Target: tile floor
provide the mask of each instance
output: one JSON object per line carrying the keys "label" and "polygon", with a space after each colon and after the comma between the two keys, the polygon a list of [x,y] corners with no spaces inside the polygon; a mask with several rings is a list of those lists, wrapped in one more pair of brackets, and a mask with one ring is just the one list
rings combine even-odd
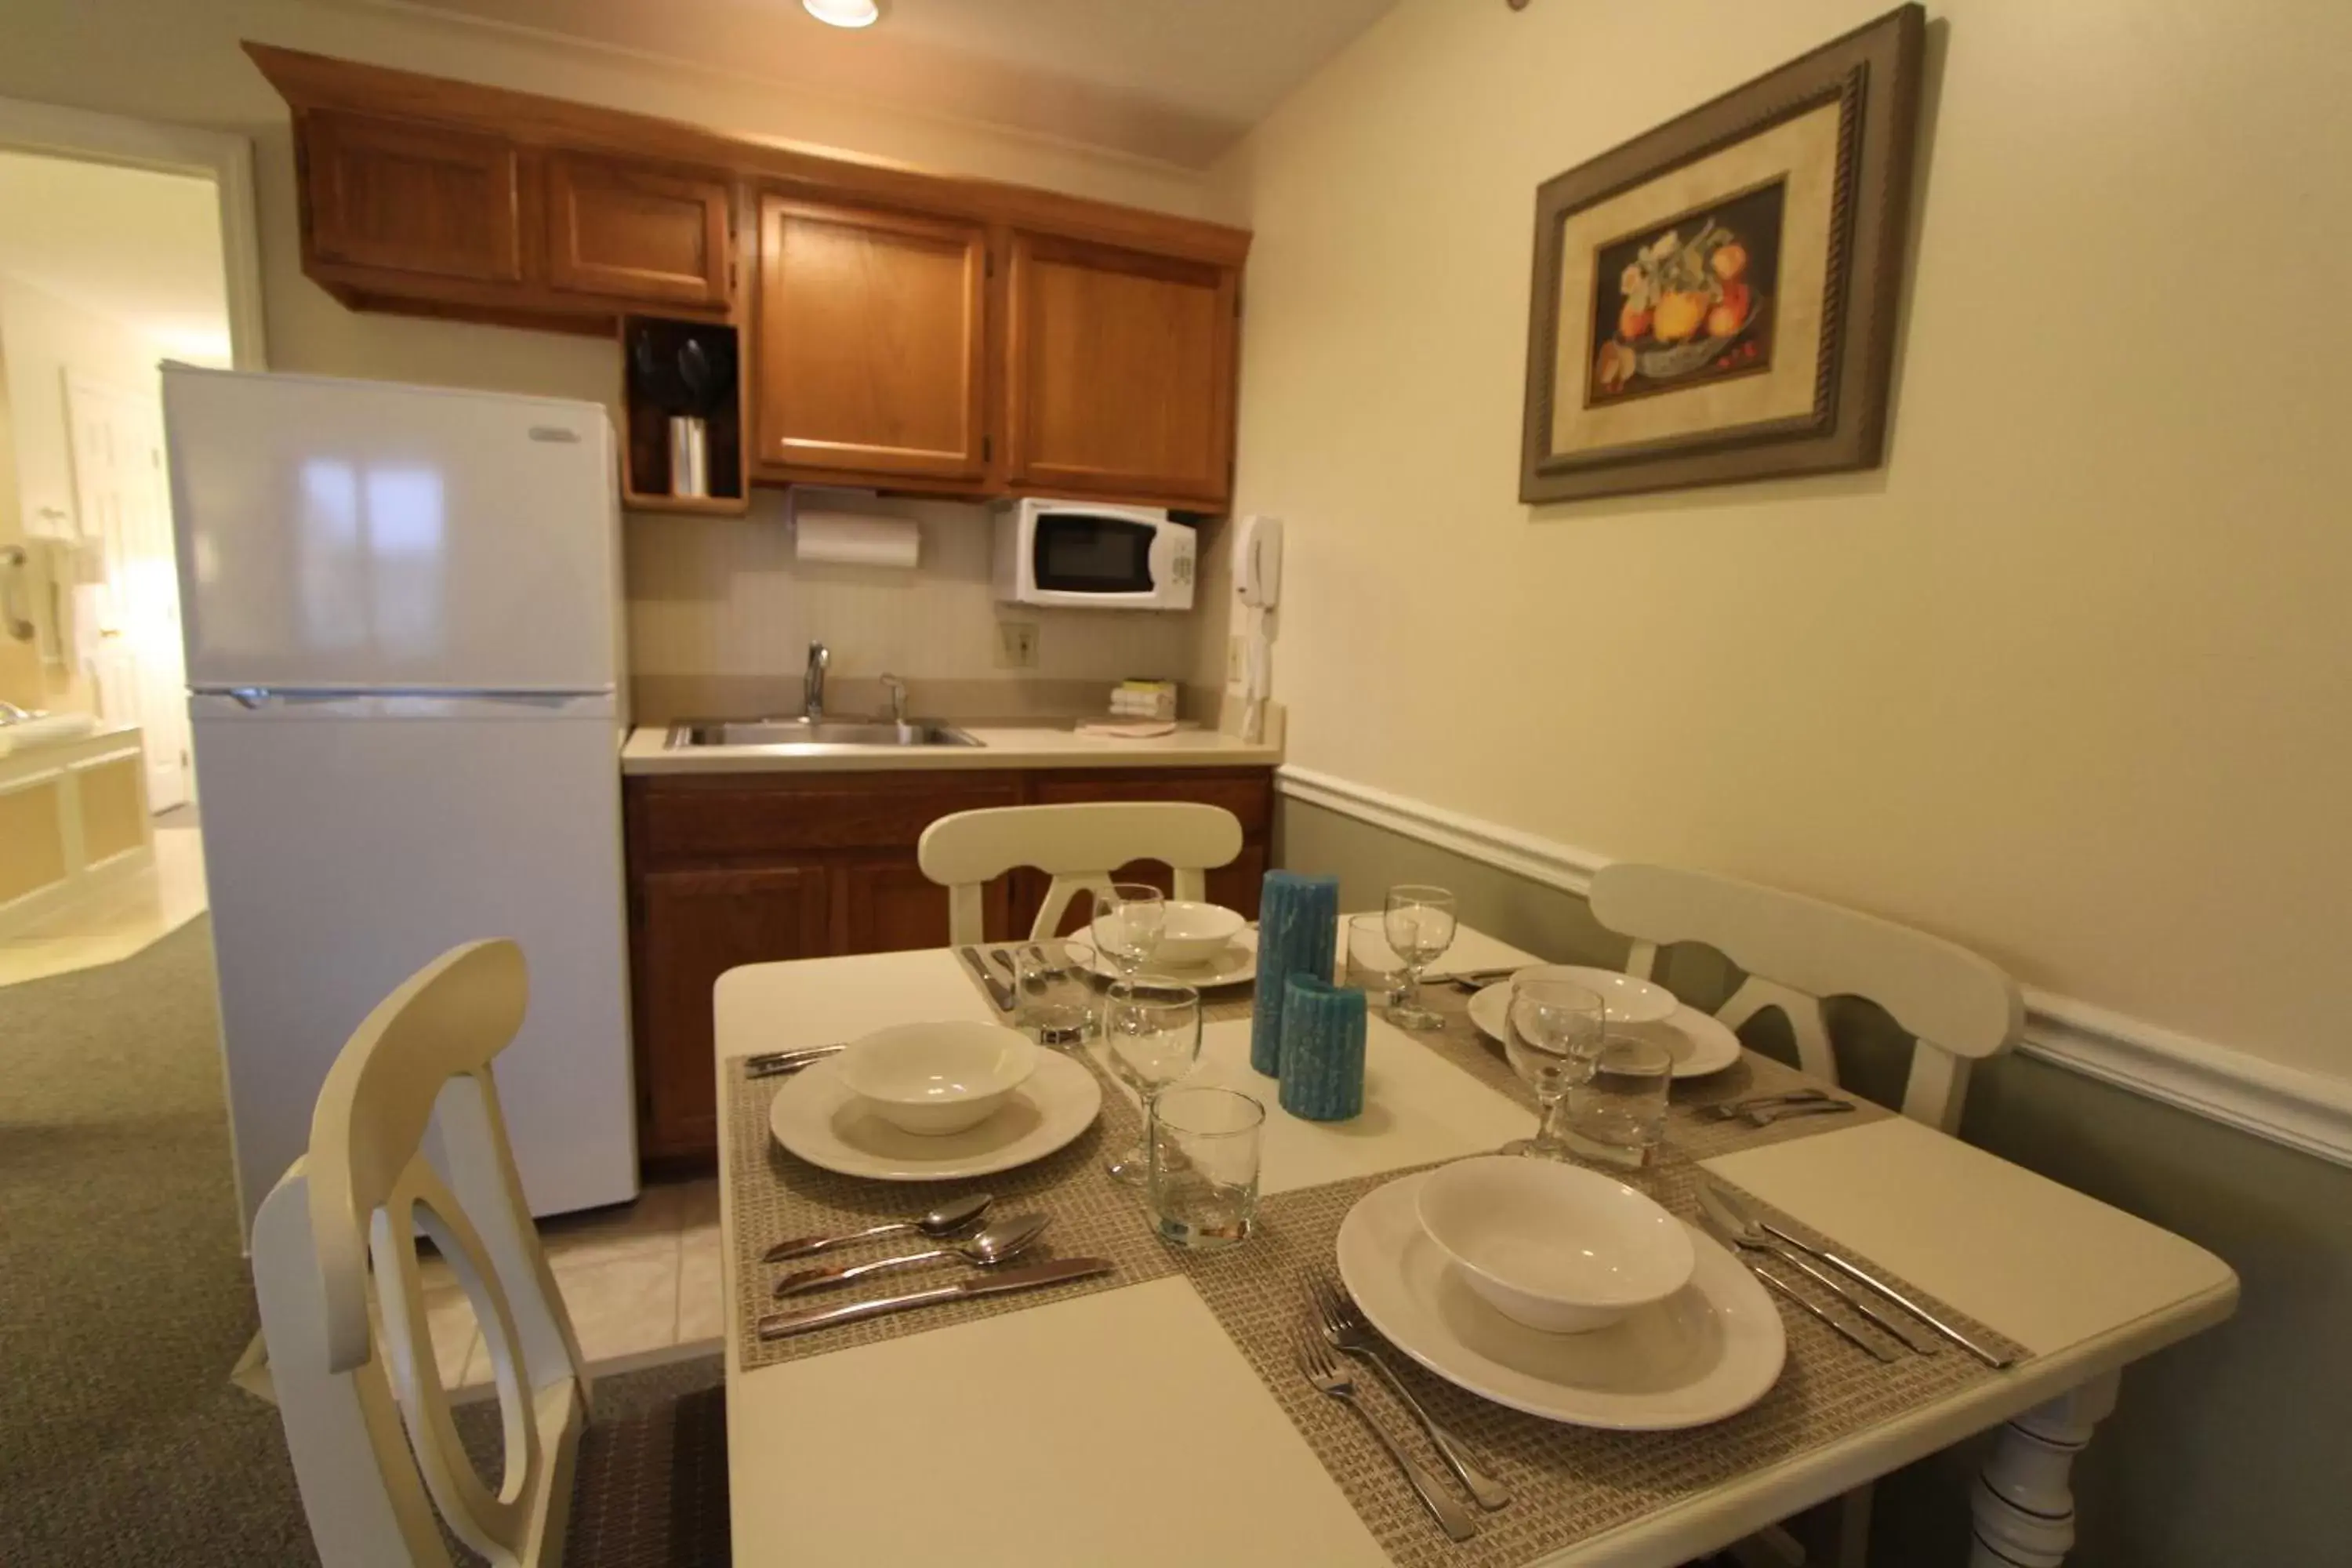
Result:
{"label": "tile floor", "polygon": [[207,903],[199,830],[194,826],[163,826],[160,821],[154,834],[153,865],[55,910],[25,930],[0,940],[0,986],[47,978],[128,958],[205,910]]}
{"label": "tile floor", "polygon": [[[592,1371],[716,1352],[724,1332],[718,1189],[715,1178],[648,1187],[635,1204],[588,1215],[540,1221],[540,1237]],[[488,1351],[470,1303],[445,1262],[430,1258],[424,1266],[427,1314],[445,1386],[468,1388],[492,1380]]]}

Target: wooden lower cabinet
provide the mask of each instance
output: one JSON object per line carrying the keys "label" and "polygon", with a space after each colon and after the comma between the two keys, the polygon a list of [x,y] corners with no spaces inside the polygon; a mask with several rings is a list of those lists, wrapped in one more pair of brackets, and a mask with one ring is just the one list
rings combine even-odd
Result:
{"label": "wooden lower cabinet", "polygon": [[832,951],[826,869],[819,865],[655,870],[639,877],[633,900],[633,940],[641,1151],[649,1157],[708,1154],[717,1144],[711,988],[727,970],[750,963],[821,956]]}
{"label": "wooden lower cabinet", "polygon": [[[1268,851],[1272,801],[1271,770],[1260,768],[642,775],[626,780],[632,957],[641,1155],[665,1169],[709,1162],[716,1147],[712,987],[727,970],[753,963],[943,946],[949,939],[947,892],[921,874],[915,849],[923,829],[942,816],[985,806],[1109,800],[1197,800],[1232,809],[1244,826],[1244,845],[1235,862],[1208,873],[1208,897],[1255,917]],[[1026,935],[1043,897],[1045,878],[1018,870],[1000,879],[985,892],[986,931],[992,941]],[[1122,868],[1122,878],[1169,885],[1168,867],[1143,863]]]}

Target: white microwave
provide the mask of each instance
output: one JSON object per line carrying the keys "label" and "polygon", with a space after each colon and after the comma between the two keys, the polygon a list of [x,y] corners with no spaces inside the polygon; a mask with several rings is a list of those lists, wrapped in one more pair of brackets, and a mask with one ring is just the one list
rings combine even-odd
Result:
{"label": "white microwave", "polygon": [[1039,605],[1182,611],[1193,606],[1197,542],[1193,526],[1172,520],[1166,510],[1079,501],[1028,498],[1003,504],[995,513],[994,596],[1001,602]]}

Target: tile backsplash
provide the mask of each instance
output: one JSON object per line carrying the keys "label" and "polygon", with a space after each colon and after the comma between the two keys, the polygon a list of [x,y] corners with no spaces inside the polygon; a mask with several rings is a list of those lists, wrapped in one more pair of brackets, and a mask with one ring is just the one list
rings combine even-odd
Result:
{"label": "tile backsplash", "polygon": [[[827,643],[837,709],[868,704],[877,675],[887,669],[908,680],[918,705],[950,700],[970,717],[975,705],[1032,714],[1100,711],[1108,683],[1131,676],[1190,680],[1202,663],[1202,612],[1151,613],[1053,609],[996,605],[991,587],[992,516],[982,505],[824,493],[823,510],[914,519],[922,531],[921,564],[909,572],[797,562],[784,492],[761,490],[746,519],[629,514],[625,530],[633,708],[641,722],[678,717],[797,709],[808,643]],[[999,619],[1023,620],[1037,626],[1035,664],[1020,669],[999,667]]]}

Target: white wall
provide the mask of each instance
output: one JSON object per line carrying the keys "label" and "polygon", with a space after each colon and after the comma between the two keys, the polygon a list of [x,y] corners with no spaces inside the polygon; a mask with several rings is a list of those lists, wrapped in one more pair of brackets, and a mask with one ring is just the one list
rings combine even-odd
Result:
{"label": "white wall", "polygon": [[2224,8],[2110,0],[1948,0],[1935,10],[1923,189],[1887,465],[1868,474],[1529,509],[1515,500],[1534,197],[1538,183],[1873,17],[1885,0],[1687,1],[1673,7],[1409,0],[1277,110],[1219,173],[1235,215],[1255,226],[1244,352],[1238,505],[1290,520],[1290,567],[1279,680],[1296,762],[1600,852],[1707,866],[1877,910],[1967,941],[2034,984],[2281,1061],[2352,1078],[2340,988],[2351,801],[2352,494],[2352,313],[2338,307],[2352,241],[2352,5],[2274,0]]}
{"label": "white wall", "polygon": [[[10,0],[0,22],[0,94],[194,124],[255,138],[269,353],[275,368],[613,401],[621,382],[616,347],[596,339],[350,312],[299,274],[291,142],[285,107],[237,47],[247,38],[404,68],[685,120],[733,133],[779,139],[1182,214],[1199,213],[1208,195],[1195,174],[967,123],[885,110],[797,86],[788,90],[400,8],[325,0]],[[632,655],[640,668],[671,674],[682,658],[704,674],[771,671],[783,627],[839,619],[873,600],[779,568],[786,542],[772,502],[748,521],[697,522],[646,516],[628,521],[632,623],[646,639]],[[990,614],[984,586],[953,570],[926,588],[919,614],[894,624],[939,650],[968,648]],[[1057,647],[1090,679],[1124,676],[1122,639],[1083,631],[1065,637],[1047,627],[1036,677],[1053,678]],[[985,523],[977,509],[934,509],[932,527],[945,529]],[[835,664],[843,673],[874,675],[859,658]],[[936,617],[941,594],[952,606],[942,633]],[[1190,630],[1168,673],[1182,673]],[[983,642],[975,674],[990,675]],[[970,542],[940,556],[963,561]]]}

